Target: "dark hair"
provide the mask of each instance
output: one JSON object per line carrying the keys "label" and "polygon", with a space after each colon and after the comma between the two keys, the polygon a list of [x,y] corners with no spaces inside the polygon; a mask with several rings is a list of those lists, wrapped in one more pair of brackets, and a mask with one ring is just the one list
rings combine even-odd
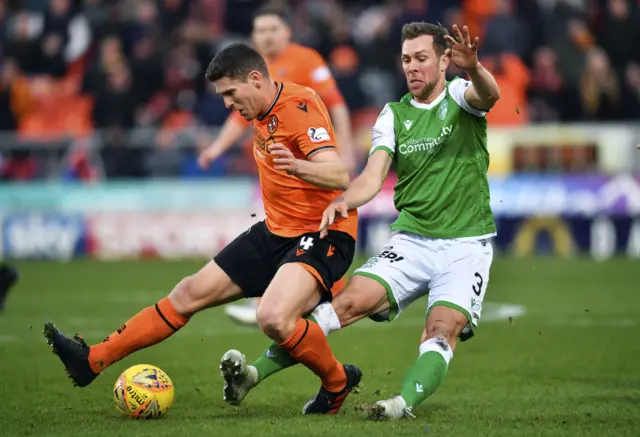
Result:
{"label": "dark hair", "polygon": [[213,82],[222,78],[227,77],[231,79],[246,81],[248,74],[252,71],[258,71],[266,77],[270,76],[264,59],[255,49],[243,43],[235,43],[228,46],[221,51],[211,60],[205,73],[205,77],[208,81]]}
{"label": "dark hair", "polygon": [[260,17],[270,15],[275,15],[279,17],[288,27],[291,27],[291,17],[289,12],[284,8],[279,7],[274,5],[266,5],[259,8],[253,13],[252,17],[252,21]]}
{"label": "dark hair", "polygon": [[414,22],[403,25],[402,29],[402,37],[401,42],[403,43],[407,40],[411,40],[424,35],[431,35],[433,38],[433,45],[435,50],[438,55],[442,55],[449,47],[449,42],[443,37],[449,33],[445,28],[438,24],[434,24],[425,22]]}

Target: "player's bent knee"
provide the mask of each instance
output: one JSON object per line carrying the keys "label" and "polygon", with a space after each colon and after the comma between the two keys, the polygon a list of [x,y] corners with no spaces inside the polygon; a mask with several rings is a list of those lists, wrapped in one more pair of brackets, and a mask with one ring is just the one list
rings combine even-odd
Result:
{"label": "player's bent knee", "polygon": [[284,316],[280,310],[276,307],[268,304],[263,301],[258,308],[257,315],[257,321],[260,328],[269,338],[279,343],[285,342],[294,329],[296,321]]}

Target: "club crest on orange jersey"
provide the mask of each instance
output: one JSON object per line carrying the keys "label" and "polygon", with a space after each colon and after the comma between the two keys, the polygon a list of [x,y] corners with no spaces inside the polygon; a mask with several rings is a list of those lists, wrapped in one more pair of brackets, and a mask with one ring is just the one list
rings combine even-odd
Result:
{"label": "club crest on orange jersey", "polygon": [[274,134],[277,129],[279,124],[278,119],[276,115],[273,115],[269,117],[267,124],[267,129],[270,134]]}

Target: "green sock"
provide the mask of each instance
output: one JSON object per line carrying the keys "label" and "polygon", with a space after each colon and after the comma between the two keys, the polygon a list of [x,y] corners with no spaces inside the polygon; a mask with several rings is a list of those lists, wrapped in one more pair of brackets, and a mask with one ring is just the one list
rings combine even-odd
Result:
{"label": "green sock", "polygon": [[266,378],[278,372],[299,363],[295,359],[291,357],[287,351],[276,343],[274,341],[252,365],[257,369],[258,375],[258,382],[262,382]]}
{"label": "green sock", "polygon": [[446,348],[443,355],[437,348],[445,349],[435,339],[431,339],[421,345],[420,350],[421,354],[411,367],[404,374],[403,378],[401,395],[405,401],[408,407],[413,407],[418,405],[435,392],[444,380],[448,367],[448,363],[452,357],[452,353],[449,346],[445,342]]}
{"label": "green sock", "polygon": [[[280,371],[293,366],[298,363],[287,351],[276,343],[272,342],[271,344],[254,363],[250,364],[257,369],[258,375],[258,382],[261,382],[268,377]],[[307,319],[316,322],[315,318],[310,314]]]}

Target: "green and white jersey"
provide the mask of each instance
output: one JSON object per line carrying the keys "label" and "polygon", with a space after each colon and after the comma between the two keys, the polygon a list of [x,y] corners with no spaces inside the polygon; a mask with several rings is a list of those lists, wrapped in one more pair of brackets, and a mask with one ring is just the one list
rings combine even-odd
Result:
{"label": "green and white jersey", "polygon": [[398,178],[395,188],[394,201],[396,209],[400,212],[398,219],[393,223],[391,229],[395,231],[405,231],[427,237],[444,239],[461,238],[481,239],[496,235],[496,229],[490,205],[490,196],[487,175],[489,156],[487,148],[487,129],[486,112],[474,109],[466,101],[464,93],[470,82],[455,77],[435,101],[429,104],[417,103],[409,93],[398,102],[389,102],[382,110],[373,128],[371,154],[381,149],[389,153],[392,158]]}

